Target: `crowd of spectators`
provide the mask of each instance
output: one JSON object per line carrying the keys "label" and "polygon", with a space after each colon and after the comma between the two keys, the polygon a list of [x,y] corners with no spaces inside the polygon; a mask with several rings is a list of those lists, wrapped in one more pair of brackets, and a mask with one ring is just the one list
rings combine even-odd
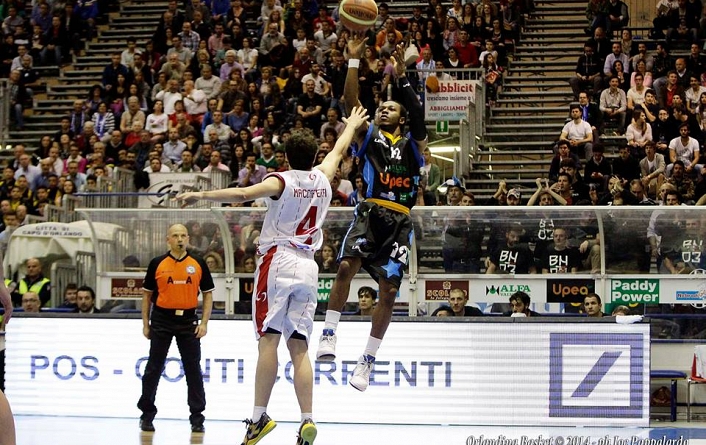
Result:
{"label": "crowd of spectators", "polygon": [[4,1],[0,7],[0,17],[3,37],[0,43],[0,78],[9,78],[12,117],[15,124],[14,128],[20,130],[24,128],[24,111],[32,106],[34,89],[42,84],[37,67],[46,66],[65,66],[75,60],[75,56],[81,55],[86,42],[93,40],[97,34],[97,26],[106,19],[110,4],[110,0],[79,0],[75,2],[38,0],[30,3],[21,0]]}
{"label": "crowd of spectators", "polygon": [[[556,183],[550,187],[565,199],[555,201],[560,204],[570,205],[578,203],[622,205],[655,205],[664,201],[660,193],[665,185],[675,188],[683,204],[699,204],[706,190],[702,175],[706,157],[702,156],[706,129],[706,68],[699,39],[704,33],[699,24],[703,9],[699,0],[660,1],[657,6],[657,18],[648,39],[633,38],[631,30],[626,28],[628,13],[627,6],[620,0],[590,0],[587,6],[590,38],[584,43],[584,52],[578,59],[574,75],[569,80],[576,102],[569,107],[569,120],[560,132],[548,178]],[[679,51],[676,57],[670,56],[670,48],[681,44],[690,49]],[[559,176],[568,166],[570,179],[562,181]],[[616,147],[618,157],[610,156],[608,147]],[[640,188],[638,197],[629,192]],[[681,32],[685,22],[689,32]]]}
{"label": "crowd of spectators", "polygon": [[[0,208],[5,228],[25,223],[27,214],[43,215],[46,204],[62,205],[67,195],[93,190],[103,177],[111,177],[117,168],[149,173],[222,170],[236,187],[259,183],[266,173],[287,168],[282,146],[293,131],[310,131],[319,138],[321,160],[344,128],[343,88],[346,72],[348,30],[341,28],[336,11],[312,0],[295,0],[281,5],[278,0],[186,1],[183,7],[171,0],[147,42],[127,37],[123,49],[113,52],[99,79],[47,135],[42,137],[34,156],[17,144],[14,159],[5,167],[0,183]],[[561,132],[547,180],[539,178],[527,205],[666,205],[704,202],[701,150],[706,130],[706,79],[699,46],[693,44],[690,57],[670,58],[668,42],[657,43],[655,51],[631,36],[621,0],[606,2],[607,8],[621,8],[619,14],[597,10],[571,85],[578,103],[570,108],[570,120]],[[369,33],[368,46],[360,66],[361,102],[372,112],[386,96],[391,76],[390,54],[400,42],[417,48],[417,89],[422,94],[427,76],[454,77],[456,68],[483,68],[491,104],[497,99],[509,51],[519,39],[524,15],[533,9],[532,1],[472,2],[430,0],[428,5],[414,6],[411,16],[393,18],[386,3],[379,4],[380,19]],[[450,272],[526,273],[569,273],[600,270],[596,228],[590,220],[579,229],[557,226],[549,217],[519,225],[495,224],[492,229],[455,218],[444,220],[444,269]],[[2,67],[11,80],[19,107],[14,123],[22,128],[22,108],[30,102],[38,77],[32,66],[69,62],[72,54],[80,54],[80,41],[93,39],[101,13],[100,3],[50,4],[39,0],[29,16],[22,5],[2,18],[6,36],[0,48]],[[645,230],[643,245],[617,252],[608,264],[648,272],[651,258],[672,274],[702,266],[699,262],[679,263],[684,238],[658,242],[661,233],[687,224],[657,216]],[[421,191],[426,205],[475,205],[475,197],[460,184],[452,183],[445,196],[438,193],[442,176],[428,149]],[[354,206],[363,199],[363,181],[356,158],[347,153],[333,182],[333,205]],[[224,248],[218,226],[187,222],[193,249],[201,253],[214,271],[224,271]],[[237,240],[236,270],[247,273],[254,264],[253,256],[259,233],[256,217],[245,216],[230,225]],[[316,256],[322,272],[334,273],[343,226],[327,228],[324,247]],[[502,184],[487,205],[521,206],[523,190]],[[627,138],[616,159],[608,159],[599,140],[608,127]],[[671,33],[665,28],[670,43],[684,37],[676,30]],[[619,233],[624,222],[615,220],[608,230]],[[690,232],[694,246],[702,246],[699,232]],[[11,230],[0,234],[0,244],[6,243]],[[621,32],[620,40],[611,41],[614,32]]]}
{"label": "crowd of spectators", "polygon": [[[120,168],[137,173],[224,171],[234,187],[259,183],[266,173],[288,169],[282,146],[293,131],[310,131],[320,139],[320,159],[331,149],[344,127],[343,87],[347,71],[347,41],[350,33],[339,24],[338,10],[312,0],[217,1],[187,0],[183,5],[171,0],[156,24],[151,38],[143,42],[128,36],[123,47],[112,53],[98,80],[41,139],[33,156],[20,144],[15,147],[15,155],[0,181],[0,200],[12,212],[2,212],[9,226],[26,222],[25,214],[43,215],[47,204],[63,205],[69,195],[93,191]],[[386,97],[392,73],[391,56],[398,43],[408,45],[421,55],[409,67],[438,70],[411,76],[421,96],[426,76],[457,76],[459,72],[446,73],[442,70],[484,67],[495,98],[501,82],[499,75],[507,59],[507,50],[519,38],[523,15],[533,9],[532,1],[511,0],[500,4],[489,0],[464,5],[458,0],[447,4],[432,0],[427,5],[413,6],[411,15],[392,17],[387,4],[379,4],[379,19],[368,33],[368,46],[360,68],[361,101],[373,113],[377,103]],[[69,64],[81,51],[81,42],[95,38],[97,25],[108,9],[102,2],[59,3],[40,0],[29,9],[19,2],[0,13],[6,37],[0,46],[3,74],[11,77],[15,129],[23,129],[25,108],[31,105],[32,88],[39,80],[33,66]],[[356,159],[348,152],[334,181],[333,205],[354,205],[362,199],[363,182]],[[332,242],[327,245],[320,260],[323,270],[334,270],[340,233],[332,233]],[[240,259],[251,252],[258,232],[251,236],[240,236]],[[204,250],[216,264],[223,251]],[[434,184],[430,184],[426,195],[431,204],[435,202]],[[247,232],[248,224],[235,224]]]}

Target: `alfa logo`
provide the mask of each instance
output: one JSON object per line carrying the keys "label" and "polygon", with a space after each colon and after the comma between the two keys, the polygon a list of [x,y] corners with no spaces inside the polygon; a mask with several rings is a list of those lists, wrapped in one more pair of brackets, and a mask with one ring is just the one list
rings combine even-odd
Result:
{"label": "alfa logo", "polygon": [[514,284],[508,284],[497,286],[493,285],[489,286],[486,286],[486,296],[491,296],[495,295],[500,296],[506,296],[508,297],[514,293],[520,291],[530,293],[530,285]]}

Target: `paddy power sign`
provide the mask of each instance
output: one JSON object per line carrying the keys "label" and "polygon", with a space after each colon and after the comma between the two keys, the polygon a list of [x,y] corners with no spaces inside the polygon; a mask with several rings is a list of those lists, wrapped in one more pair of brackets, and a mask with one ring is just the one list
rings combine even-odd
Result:
{"label": "paddy power sign", "polygon": [[616,303],[629,304],[634,303],[659,304],[659,279],[611,279],[611,301]]}

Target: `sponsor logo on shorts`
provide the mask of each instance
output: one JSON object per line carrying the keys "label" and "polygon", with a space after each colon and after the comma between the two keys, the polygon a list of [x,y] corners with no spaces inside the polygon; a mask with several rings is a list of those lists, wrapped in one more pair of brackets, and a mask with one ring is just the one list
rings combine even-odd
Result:
{"label": "sponsor logo on shorts", "polygon": [[264,291],[259,294],[258,295],[256,301],[261,302],[263,302],[267,300],[267,293],[268,292]]}
{"label": "sponsor logo on shorts", "polygon": [[357,250],[359,251],[361,250],[361,246],[363,246],[367,243],[367,239],[362,237],[355,240],[355,244],[352,247],[353,250]]}

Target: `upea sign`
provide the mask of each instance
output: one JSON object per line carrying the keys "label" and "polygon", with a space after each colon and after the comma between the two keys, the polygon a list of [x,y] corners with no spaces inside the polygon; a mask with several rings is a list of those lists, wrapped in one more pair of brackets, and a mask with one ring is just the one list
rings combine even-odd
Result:
{"label": "upea sign", "polygon": [[625,303],[640,303],[655,304],[659,303],[659,279],[611,279],[611,301]]}

